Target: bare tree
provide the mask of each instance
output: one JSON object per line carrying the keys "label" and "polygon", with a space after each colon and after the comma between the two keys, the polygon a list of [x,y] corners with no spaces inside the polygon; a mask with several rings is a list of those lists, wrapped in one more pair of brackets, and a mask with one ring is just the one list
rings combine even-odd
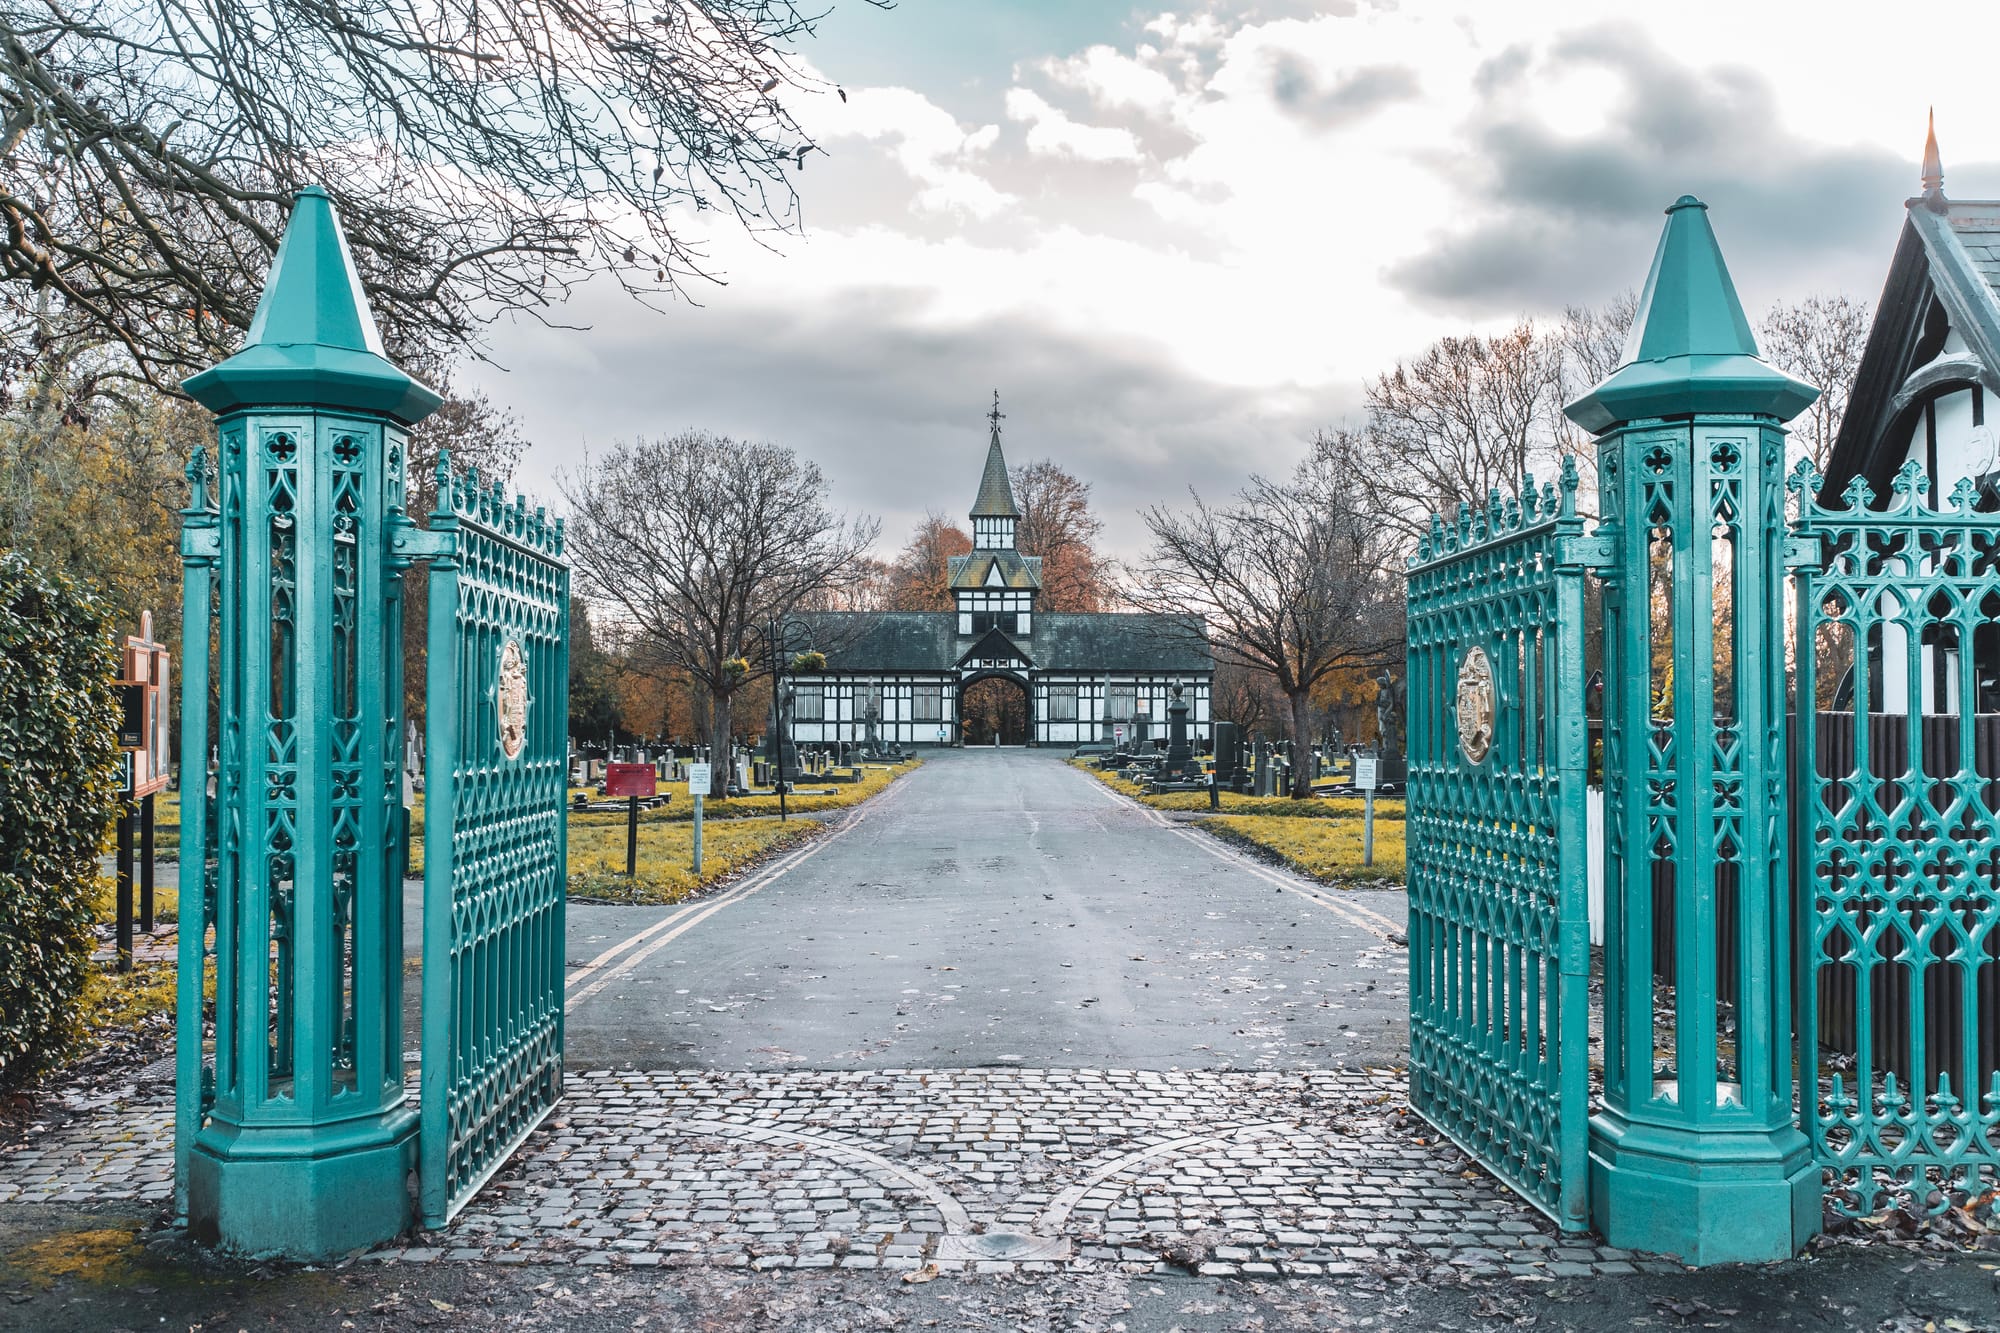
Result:
{"label": "bare tree", "polygon": [[891,564],[887,600],[888,609],[905,611],[952,610],[955,602],[950,587],[949,560],[972,551],[971,538],[964,530],[937,512],[929,512]]}
{"label": "bare tree", "polygon": [[1827,468],[1872,323],[1869,308],[1841,294],[1827,297],[1814,295],[1796,303],[1774,303],[1759,327],[1760,349],[1768,362],[1819,389],[1819,398],[1792,426],[1792,437],[1822,473]]}
{"label": "bare tree", "polygon": [[[518,418],[478,390],[462,390],[454,385],[448,366],[412,366],[417,377],[437,388],[445,396],[440,408],[410,430],[405,468],[408,490],[406,512],[422,523],[435,507],[437,499],[436,465],[446,453],[455,469],[475,468],[484,483],[505,485],[529,445]],[[427,615],[429,575],[420,565],[404,574],[403,671],[406,717],[420,725],[426,714]]]}
{"label": "bare tree", "polygon": [[[1391,567],[1395,541],[1367,510],[1359,483],[1364,460],[1352,451],[1319,446],[1281,483],[1256,476],[1228,507],[1212,507],[1191,492],[1192,508],[1178,513],[1156,505],[1143,514],[1153,542],[1125,596],[1139,610],[1204,620],[1217,661],[1266,674],[1288,704],[1290,737],[1301,750],[1312,741],[1312,687],[1341,667],[1386,665],[1398,659],[1403,640],[1402,579]],[[1310,796],[1310,765],[1295,767],[1294,796]]]}
{"label": "bare tree", "polygon": [[1514,490],[1523,475],[1552,452],[1554,420],[1560,415],[1559,391],[1561,363],[1560,348],[1525,321],[1503,335],[1441,338],[1407,364],[1401,363],[1366,386],[1368,426],[1375,466],[1361,469],[1361,478],[1383,518],[1413,535],[1423,528],[1432,512],[1449,511],[1458,503],[1483,504],[1490,489]]}
{"label": "bare tree", "polygon": [[335,0],[5,0],[0,9],[0,326],[15,344],[78,328],[126,353],[127,371],[165,388],[230,348],[248,323],[291,198],[303,184],[323,184],[335,199],[384,334],[402,350],[465,343],[496,310],[549,308],[583,277],[607,272],[634,292],[667,292],[706,272],[680,221],[698,209],[732,214],[754,232],[795,226],[794,177],[813,148],[780,98],[806,79],[788,50],[819,18],[790,0],[661,0],[641,5],[574,0],[339,3]]}
{"label": "bare tree", "polygon": [[[706,735],[718,747],[729,743],[733,697],[746,683],[766,673],[770,647],[762,638],[766,621],[803,607],[827,585],[848,579],[880,531],[876,520],[837,514],[827,506],[827,484],[818,466],[773,443],[746,443],[702,432],[686,432],[667,439],[622,445],[558,483],[572,510],[567,544],[582,593],[617,611],[630,626],[638,655],[652,666],[682,669],[706,703]],[[712,794],[722,796],[726,765],[716,766]]]}
{"label": "bare tree", "polygon": [[1109,559],[1097,548],[1104,524],[1090,508],[1090,485],[1045,458],[1011,469],[1011,483],[1021,520],[1016,535],[1018,548],[1025,554],[1041,557],[1041,590],[1036,600],[1039,609],[1053,612],[1092,612],[1105,610],[1113,571]]}

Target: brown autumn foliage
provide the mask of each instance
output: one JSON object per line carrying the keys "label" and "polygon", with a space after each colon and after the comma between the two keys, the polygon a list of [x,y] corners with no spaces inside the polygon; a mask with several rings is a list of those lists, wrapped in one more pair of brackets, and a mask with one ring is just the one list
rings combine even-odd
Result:
{"label": "brown autumn foliage", "polygon": [[949,611],[955,605],[949,586],[949,560],[972,551],[971,538],[962,528],[936,512],[929,512],[909,541],[889,565],[885,603],[887,609],[901,611]]}

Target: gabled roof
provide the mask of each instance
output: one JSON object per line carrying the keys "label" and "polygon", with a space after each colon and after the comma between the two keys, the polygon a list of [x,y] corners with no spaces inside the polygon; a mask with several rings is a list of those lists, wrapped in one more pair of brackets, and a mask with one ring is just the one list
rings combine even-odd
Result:
{"label": "gabled roof", "polygon": [[971,518],[991,517],[1019,518],[1000,441],[997,422],[992,429],[988,453],[978,492],[970,513]]}
{"label": "gabled roof", "polygon": [[[1882,495],[1902,457],[1901,442],[1891,437],[1896,418],[1931,389],[1950,382],[1974,382],[2000,395],[2000,200],[1960,201],[1946,198],[1933,135],[1926,147],[1923,194],[1906,201],[1906,217],[1826,472],[1820,502],[1835,505],[1851,479],[1860,474]],[[1967,346],[1964,355],[1941,355],[1932,318],[1940,313]]]}
{"label": "gabled roof", "polygon": [[1029,667],[1035,666],[1034,658],[1016,641],[997,627],[990,629],[969,648],[958,657],[956,665],[962,667],[970,660],[1013,660]]}
{"label": "gabled roof", "polygon": [[1112,670],[1197,674],[1214,671],[1214,658],[1199,618],[1132,613],[1037,613],[1034,622],[1034,642],[1040,671],[1090,672]]}
{"label": "gabled roof", "polygon": [[[965,556],[952,557],[948,562],[949,586],[954,590],[1000,587],[1017,590],[1032,590],[1041,588],[1041,557],[1023,555],[1009,548],[997,550],[976,550]],[[997,583],[990,577],[996,569],[1001,577]]]}

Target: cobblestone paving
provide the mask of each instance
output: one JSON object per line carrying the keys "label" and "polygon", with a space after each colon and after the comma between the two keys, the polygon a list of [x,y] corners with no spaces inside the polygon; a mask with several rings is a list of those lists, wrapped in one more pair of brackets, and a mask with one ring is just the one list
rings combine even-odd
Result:
{"label": "cobblestone paving", "polygon": [[[1406,1110],[1401,1072],[1366,1069],[1267,1073],[994,1069],[833,1072],[592,1071],[571,1075],[568,1100],[448,1229],[373,1252],[378,1261],[574,1262],[584,1265],[1011,1271],[1193,1271],[1208,1275],[1343,1275],[1395,1266],[1536,1278],[1676,1270],[1678,1266],[1560,1234]],[[170,1106],[151,1100],[119,1108],[93,1108],[0,1154],[0,1202],[166,1199],[171,1168]]]}

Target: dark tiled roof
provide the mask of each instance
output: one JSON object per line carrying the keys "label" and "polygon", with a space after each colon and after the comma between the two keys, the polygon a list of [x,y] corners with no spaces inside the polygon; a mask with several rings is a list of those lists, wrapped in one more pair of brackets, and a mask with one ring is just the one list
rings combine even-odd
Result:
{"label": "dark tiled roof", "polygon": [[1908,375],[1919,368],[1914,362],[1932,292],[1967,347],[1966,366],[1983,383],[2000,389],[2000,201],[1947,200],[1941,197],[1909,199],[1902,231],[1826,473],[1820,502],[1837,505],[1850,479],[1861,474],[1882,494],[1901,459],[1900,442],[1890,439],[1890,426],[1904,404],[1898,401]]}
{"label": "dark tiled roof", "polygon": [[[1092,673],[1105,671],[1191,674],[1212,672],[1214,660],[1196,622],[1174,617],[1124,613],[1035,613],[1031,634],[1017,637],[1020,647],[1041,671]],[[953,612],[824,613],[811,618],[822,626],[814,641],[828,656],[828,669],[837,672],[950,672],[974,642],[956,635],[957,614]]]}
{"label": "dark tiled roof", "polygon": [[956,657],[956,612],[830,612],[808,617],[824,630],[814,640],[826,642],[829,671],[898,671],[943,672],[951,670]]}
{"label": "dark tiled roof", "polygon": [[1039,589],[1040,583],[1041,556],[1024,556],[1012,549],[996,550],[977,550],[966,556],[951,557],[948,565],[951,589],[976,589],[988,586],[988,570],[997,563],[1000,567],[1002,586],[1011,589]]}
{"label": "dark tiled roof", "polygon": [[961,667],[970,659],[1005,661],[1011,659],[1019,661],[1030,667],[1035,666],[1035,658],[1021,643],[1010,637],[996,626],[988,631],[969,647],[962,650],[956,664]]}
{"label": "dark tiled roof", "polygon": [[1196,622],[1174,617],[1128,613],[1036,613],[1033,622],[1034,633],[1024,640],[1041,671],[1135,670],[1139,671],[1205,673],[1214,670],[1213,656]]}
{"label": "dark tiled roof", "polygon": [[2000,299],[2000,201],[1950,201],[1946,218],[1948,224],[1963,246],[1974,270],[1980,274],[1989,289]]}
{"label": "dark tiled roof", "polygon": [[970,513],[970,517],[1020,517],[1013,496],[997,427],[992,434],[984,470],[976,499]]}

